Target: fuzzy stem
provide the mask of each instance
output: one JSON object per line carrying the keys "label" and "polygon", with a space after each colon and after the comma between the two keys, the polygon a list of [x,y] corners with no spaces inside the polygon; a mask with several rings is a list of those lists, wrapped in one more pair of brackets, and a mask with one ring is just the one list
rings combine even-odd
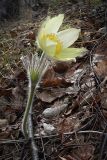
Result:
{"label": "fuzzy stem", "polygon": [[28,121],[28,128],[29,138],[31,143],[32,153],[32,159],[34,160],[38,160],[39,159],[38,156],[38,149],[36,144],[35,143],[34,138],[33,129],[32,116],[32,107],[31,107],[29,112]]}
{"label": "fuzzy stem", "polygon": [[40,80],[42,76],[46,70],[46,69],[49,64],[48,62],[47,64],[46,58],[44,53],[42,53],[39,63],[37,66],[37,68],[32,68],[36,62],[32,60],[32,62],[29,78],[29,83],[28,96],[27,105],[25,110],[24,115],[22,122],[22,130],[24,135],[27,140],[29,136],[28,133],[28,118],[29,112],[32,107],[34,97],[34,93],[35,89],[40,81]]}
{"label": "fuzzy stem", "polygon": [[28,126],[27,128],[28,117],[30,109],[31,108],[32,108],[33,101],[34,97],[35,87],[36,87],[36,83],[32,83],[32,81],[30,87],[29,85],[28,98],[27,105],[25,110],[23,119],[22,124],[22,130],[24,135],[27,140],[28,138]]}

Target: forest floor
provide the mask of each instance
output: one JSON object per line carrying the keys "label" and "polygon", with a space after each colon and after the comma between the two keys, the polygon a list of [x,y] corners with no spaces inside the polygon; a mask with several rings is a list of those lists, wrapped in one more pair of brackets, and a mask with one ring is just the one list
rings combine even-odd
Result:
{"label": "forest floor", "polygon": [[[33,113],[34,135],[35,141],[38,147],[39,159],[42,160],[107,160],[107,104],[107,56],[107,38],[105,26],[105,6],[102,4],[88,4],[76,3],[59,1],[56,6],[56,2],[51,4],[49,8],[45,7],[39,8],[36,12],[28,11],[24,18],[20,20],[8,22],[1,24],[0,31],[0,160],[28,160],[32,159],[30,146],[25,140],[21,130],[22,119],[26,104],[27,94],[27,86],[28,82],[26,72],[23,68],[22,63],[20,59],[22,55],[26,55],[30,53],[34,53],[38,50],[35,44],[36,36],[41,23],[48,15],[53,16],[64,12],[65,18],[62,28],[74,27],[81,28],[81,34],[79,39],[74,46],[87,48],[88,52],[83,57],[77,58],[76,62],[54,62],[47,70],[40,83],[35,95],[33,107]],[[52,108],[54,113],[50,117],[43,114],[45,109]],[[60,109],[64,106],[64,111]]]}

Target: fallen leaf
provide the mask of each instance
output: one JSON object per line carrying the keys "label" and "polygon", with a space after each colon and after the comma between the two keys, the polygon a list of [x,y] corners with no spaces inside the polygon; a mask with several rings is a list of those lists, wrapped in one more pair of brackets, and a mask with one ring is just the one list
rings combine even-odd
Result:
{"label": "fallen leaf", "polygon": [[67,159],[60,156],[58,157],[62,160],[67,160]]}
{"label": "fallen leaf", "polygon": [[72,84],[64,79],[65,78],[59,77],[55,77],[52,79],[48,79],[48,78],[44,80],[43,81],[41,84],[41,86],[48,87],[67,87],[71,85]]}
{"label": "fallen leaf", "polygon": [[76,159],[70,155],[67,155],[67,160],[78,160]]}
{"label": "fallen leaf", "polygon": [[5,127],[8,125],[8,120],[6,119],[0,119],[0,128]]}
{"label": "fallen leaf", "polygon": [[107,117],[107,89],[105,88],[101,94],[101,101],[102,111],[105,117]]}
{"label": "fallen leaf", "polygon": [[56,62],[53,66],[54,71],[61,74],[66,72],[67,71],[69,67],[69,63],[67,62],[68,63],[64,62]]}
{"label": "fallen leaf", "polygon": [[66,80],[62,75],[57,75],[55,72],[54,68],[50,67],[46,72],[44,75],[40,84],[41,87],[62,87],[71,85],[71,83]]}
{"label": "fallen leaf", "polygon": [[[82,147],[79,147],[78,149],[74,149],[73,154],[70,154],[73,155],[74,157],[76,157],[77,159],[80,158],[81,160],[88,160],[93,158],[94,150],[95,150],[95,147],[93,145],[88,145],[88,144],[84,145]],[[79,157],[77,158],[77,157]]]}
{"label": "fallen leaf", "polygon": [[43,111],[43,113],[42,113],[45,118],[50,118],[60,115],[61,111],[62,112],[67,108],[68,104],[66,103],[61,104],[63,105],[56,106],[53,108],[48,108]]}
{"label": "fallen leaf", "polygon": [[35,40],[35,33],[33,31],[29,31],[27,34],[26,38],[27,38],[31,40]]}
{"label": "fallen leaf", "polygon": [[107,60],[103,60],[99,62],[98,62],[96,66],[94,66],[94,70],[96,71],[97,75],[98,75],[103,78],[106,76],[107,76]]}
{"label": "fallen leaf", "polygon": [[63,92],[57,92],[57,90],[53,90],[55,89],[51,90],[45,90],[42,92],[37,92],[36,94],[38,99],[42,100],[41,101],[50,103],[54,101],[56,99],[61,97],[65,95],[65,94],[64,90]]}
{"label": "fallen leaf", "polygon": [[75,117],[71,116],[71,117],[64,118],[60,118],[57,123],[57,128],[58,132],[62,134],[65,133],[73,131],[74,129],[78,129],[80,124],[79,119]]}
{"label": "fallen leaf", "polygon": [[45,123],[43,123],[44,132],[49,135],[51,134],[55,134],[56,133],[56,129],[53,125]]}
{"label": "fallen leaf", "polygon": [[4,110],[4,115],[6,119],[7,119],[9,123],[12,123],[17,119],[16,110],[12,107],[8,105],[8,107],[7,105],[5,109]]}
{"label": "fallen leaf", "polygon": [[0,132],[0,137],[1,141],[3,139],[8,139],[11,133],[9,132],[11,131],[2,131],[4,132]]}
{"label": "fallen leaf", "polygon": [[84,32],[84,41],[90,41],[91,39],[91,34],[88,30],[87,32]]}
{"label": "fallen leaf", "polygon": [[11,29],[13,30],[10,30],[10,34],[12,38],[18,37],[17,36],[17,31],[15,29]]}
{"label": "fallen leaf", "polygon": [[107,74],[107,41],[105,40],[104,42],[99,45],[96,49],[95,56],[94,54],[93,61],[96,65],[95,67],[94,65],[94,68],[96,72],[99,76],[105,77]]}
{"label": "fallen leaf", "polygon": [[67,80],[70,84],[70,81],[72,83],[76,82],[77,78],[84,72],[84,69],[82,68],[78,68],[80,64],[78,64],[73,67],[68,69],[68,70],[65,75],[66,82]]}
{"label": "fallen leaf", "polygon": [[12,95],[12,88],[8,88],[8,89],[0,87],[0,97],[3,96],[11,97]]}
{"label": "fallen leaf", "polygon": [[95,53],[99,55],[103,55],[107,56],[107,40],[104,41],[104,42],[99,45],[96,49],[96,52]]}

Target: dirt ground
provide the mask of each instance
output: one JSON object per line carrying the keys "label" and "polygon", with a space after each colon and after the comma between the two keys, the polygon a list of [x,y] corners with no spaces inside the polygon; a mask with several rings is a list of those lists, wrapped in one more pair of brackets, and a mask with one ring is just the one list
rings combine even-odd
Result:
{"label": "dirt ground", "polygon": [[[23,15],[20,19],[16,20],[7,21],[0,24],[0,160],[31,160],[32,158],[30,143],[25,140],[21,130],[22,117],[26,106],[27,94],[27,87],[28,81],[26,73],[22,65],[20,58],[22,55],[26,55],[30,53],[41,52],[35,44],[36,36],[42,21],[48,16],[53,16],[64,12],[65,18],[61,29],[72,27],[81,28],[81,34],[78,40],[75,44],[76,47],[85,47],[89,51],[82,57],[77,58],[75,62],[52,62],[42,79],[35,94],[33,109],[33,116],[34,138],[38,148],[39,159],[42,160],[107,160],[107,149],[106,151],[107,143],[107,90],[107,43],[106,20],[105,15],[106,11],[104,3],[91,3],[73,2],[67,0],[65,1],[60,0],[52,2],[49,6],[38,7],[36,12],[29,9],[25,10]],[[54,113],[50,116],[44,115],[44,111],[48,108],[51,108]],[[53,130],[47,130],[46,125],[54,128]],[[61,108],[65,106],[63,111]]]}

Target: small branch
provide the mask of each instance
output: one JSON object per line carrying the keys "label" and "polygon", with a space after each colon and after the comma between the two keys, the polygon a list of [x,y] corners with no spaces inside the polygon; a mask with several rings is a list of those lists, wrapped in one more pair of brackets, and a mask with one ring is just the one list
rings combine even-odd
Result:
{"label": "small branch", "polygon": [[[75,132],[75,133],[82,134],[86,134],[90,133],[97,134],[105,135],[107,134],[99,131],[88,130],[84,130],[86,131],[79,131]],[[69,133],[64,133],[64,135],[70,135],[74,134],[74,132],[67,132]]]}
{"label": "small branch", "polygon": [[[83,131],[75,131],[62,134],[65,136],[67,135],[71,135],[75,133],[86,134],[90,133],[94,134],[98,134],[106,136],[107,134],[107,133],[102,132],[100,131],[90,130],[87,130]],[[4,140],[0,140],[0,144],[7,144],[20,143],[24,143],[28,142],[24,139],[18,140],[10,140],[2,139]],[[42,137],[42,139],[46,139],[49,138],[47,139],[53,138],[60,137],[60,134],[56,134],[54,135],[45,136],[39,137],[41,136],[34,137],[35,140],[41,140]]]}

